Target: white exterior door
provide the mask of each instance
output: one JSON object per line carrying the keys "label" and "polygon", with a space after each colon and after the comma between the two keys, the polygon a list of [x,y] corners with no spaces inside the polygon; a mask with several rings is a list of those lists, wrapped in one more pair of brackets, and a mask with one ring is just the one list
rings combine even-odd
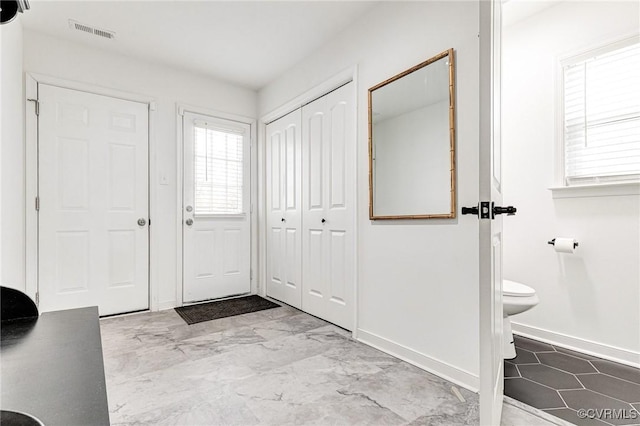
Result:
{"label": "white exterior door", "polygon": [[479,253],[480,269],[479,273],[480,331],[480,425],[499,425],[502,413],[504,382],[503,357],[502,256],[503,228],[502,224],[503,216],[494,207],[502,207],[501,156],[501,102],[500,80],[501,76],[501,2],[496,0],[480,3],[480,138],[479,191],[480,200],[488,202],[486,208],[489,218],[479,220]]}
{"label": "white exterior door", "polygon": [[350,330],[353,326],[353,304],[355,273],[354,244],[355,198],[355,116],[353,83],[349,83],[303,107],[302,112],[303,143],[302,148],[302,222],[303,228],[302,249],[303,285],[302,306],[305,311]]}
{"label": "white exterior door", "polygon": [[184,181],[183,202],[183,302],[188,303],[250,293],[251,230],[250,225],[250,157],[251,129],[249,124],[185,112],[183,117]]}
{"label": "white exterior door", "polygon": [[267,243],[266,264],[267,274],[266,295],[298,308],[302,308],[301,271],[302,240],[301,231],[301,206],[302,202],[301,187],[302,146],[301,139],[301,111],[298,109],[266,126],[266,140],[267,228],[266,233]]}
{"label": "white exterior door", "polygon": [[69,89],[39,84],[39,111],[39,234],[38,238],[40,311],[50,311],[97,305],[100,315],[107,315],[149,309],[148,254],[148,105]]}

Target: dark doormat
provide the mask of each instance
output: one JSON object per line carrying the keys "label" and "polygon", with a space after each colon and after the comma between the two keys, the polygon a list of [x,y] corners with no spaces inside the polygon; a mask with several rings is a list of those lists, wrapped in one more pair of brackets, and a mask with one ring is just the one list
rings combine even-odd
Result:
{"label": "dark doormat", "polygon": [[175,310],[189,325],[206,321],[244,314],[269,309],[280,307],[281,306],[261,297],[256,295],[252,295],[243,297],[181,307],[175,308]]}

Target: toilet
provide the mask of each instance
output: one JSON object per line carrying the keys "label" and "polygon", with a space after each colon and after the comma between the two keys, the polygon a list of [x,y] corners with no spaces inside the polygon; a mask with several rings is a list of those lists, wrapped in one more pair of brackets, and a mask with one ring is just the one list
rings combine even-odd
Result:
{"label": "toilet", "polygon": [[511,325],[510,316],[524,312],[534,307],[539,303],[539,299],[534,289],[521,283],[508,280],[503,280],[503,287],[502,291],[503,297],[503,359],[511,359],[516,357],[513,335]]}

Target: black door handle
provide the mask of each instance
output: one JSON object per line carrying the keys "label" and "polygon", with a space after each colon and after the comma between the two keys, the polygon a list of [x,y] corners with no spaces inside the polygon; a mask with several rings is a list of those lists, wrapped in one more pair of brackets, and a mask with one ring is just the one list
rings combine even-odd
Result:
{"label": "black door handle", "polygon": [[498,206],[494,206],[493,209],[493,215],[505,214],[510,215],[515,215],[517,211],[516,207],[510,206],[504,207]]}
{"label": "black door handle", "polygon": [[486,202],[482,201],[479,206],[469,207],[462,207],[462,215],[474,215],[479,216],[480,219],[494,219],[496,215],[504,214],[511,215],[515,215],[517,211],[516,207],[510,206],[504,207],[498,206],[494,206],[492,202]]}
{"label": "black door handle", "polygon": [[475,207],[462,207],[462,214],[465,215],[471,214],[476,215],[478,215],[478,206],[473,206]]}

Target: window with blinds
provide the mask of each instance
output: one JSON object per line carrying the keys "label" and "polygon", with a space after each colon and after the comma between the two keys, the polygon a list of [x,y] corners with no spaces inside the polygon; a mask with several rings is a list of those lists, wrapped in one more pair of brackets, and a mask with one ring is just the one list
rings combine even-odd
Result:
{"label": "window with blinds", "polygon": [[565,184],[570,185],[635,180],[640,177],[640,45],[637,38],[604,49],[600,49],[562,63],[563,79],[563,120]]}
{"label": "window with blinds", "polygon": [[243,214],[243,134],[229,130],[211,127],[205,123],[196,121],[194,128],[194,188],[195,192],[194,203],[194,214],[199,215],[232,214]]}

